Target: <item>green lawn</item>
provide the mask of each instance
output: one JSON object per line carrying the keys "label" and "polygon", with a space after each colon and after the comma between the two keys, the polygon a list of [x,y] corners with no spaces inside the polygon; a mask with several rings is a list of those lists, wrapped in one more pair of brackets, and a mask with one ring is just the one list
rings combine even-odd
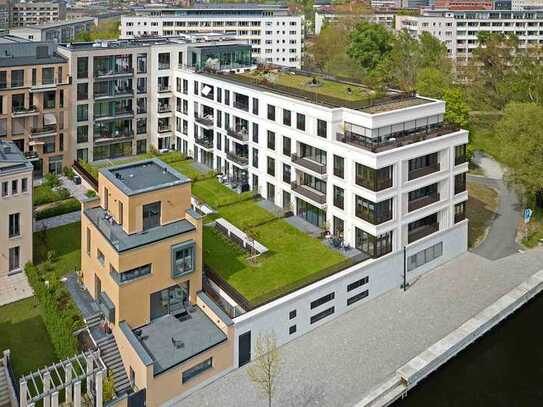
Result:
{"label": "green lawn", "polygon": [[216,208],[249,198],[252,194],[250,191],[242,194],[237,194],[225,186],[220,183],[214,178],[203,180],[192,184],[192,193],[196,198],[209,204],[211,207]]}
{"label": "green lawn", "polygon": [[196,168],[192,165],[193,161],[191,160],[181,160],[168,164],[173,168],[178,171],[182,174],[194,180],[203,175],[208,174]]}
{"label": "green lawn", "polygon": [[53,250],[55,255],[54,270],[54,274],[58,279],[66,274],[80,269],[80,241],[81,243],[80,223],[78,222],[47,230],[44,237],[43,232],[35,232],[33,237],[34,253],[34,263],[38,265],[46,260],[48,251]]}
{"label": "green lawn", "polygon": [[21,375],[37,369],[54,362],[57,358],[48,333],[45,326],[39,305],[35,297],[0,307],[0,351],[6,349],[10,349],[13,362],[14,372],[17,377]]}
{"label": "green lawn", "polygon": [[277,217],[273,214],[257,205],[252,199],[230,205],[224,206],[219,209],[219,215],[227,220],[241,229],[246,231],[253,226],[269,221]]}
{"label": "green lawn", "polygon": [[33,188],[33,205],[36,206],[67,199],[70,195],[69,191],[64,188],[60,188],[59,190],[54,190],[48,185],[42,184],[44,185],[37,186]]}

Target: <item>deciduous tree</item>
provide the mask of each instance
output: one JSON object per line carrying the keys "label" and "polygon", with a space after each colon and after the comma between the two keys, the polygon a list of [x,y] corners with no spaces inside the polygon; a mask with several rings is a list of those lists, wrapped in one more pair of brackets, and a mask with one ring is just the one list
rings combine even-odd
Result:
{"label": "deciduous tree", "polygon": [[255,347],[256,357],[252,365],[248,368],[247,372],[250,379],[260,392],[264,394],[268,401],[268,406],[272,407],[272,400],[275,393],[277,380],[281,367],[281,359],[278,351],[275,337],[271,335],[265,336],[257,336]]}

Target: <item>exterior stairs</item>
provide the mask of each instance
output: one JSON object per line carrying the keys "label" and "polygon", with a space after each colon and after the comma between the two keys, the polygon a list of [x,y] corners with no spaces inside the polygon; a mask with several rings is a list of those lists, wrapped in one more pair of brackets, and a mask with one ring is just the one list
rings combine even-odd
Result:
{"label": "exterior stairs", "polygon": [[11,403],[9,394],[7,378],[5,374],[5,372],[2,360],[0,358],[0,407],[10,407]]}
{"label": "exterior stairs", "polygon": [[127,376],[115,339],[113,335],[108,335],[97,340],[97,345],[100,350],[101,357],[109,371],[111,371],[113,378],[115,391],[118,396],[131,391],[131,385]]}
{"label": "exterior stairs", "polygon": [[93,328],[99,325],[100,325],[103,320],[103,316],[102,313],[98,313],[86,319],[85,318],[85,323],[89,329]]}

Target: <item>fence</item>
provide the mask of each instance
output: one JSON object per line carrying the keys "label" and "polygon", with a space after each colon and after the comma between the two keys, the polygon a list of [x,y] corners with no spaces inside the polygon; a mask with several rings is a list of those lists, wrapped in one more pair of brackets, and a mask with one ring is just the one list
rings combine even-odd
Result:
{"label": "fence", "polygon": [[98,182],[96,178],[81,165],[78,161],[74,161],[73,167],[82,178],[86,181],[96,190],[98,189]]}

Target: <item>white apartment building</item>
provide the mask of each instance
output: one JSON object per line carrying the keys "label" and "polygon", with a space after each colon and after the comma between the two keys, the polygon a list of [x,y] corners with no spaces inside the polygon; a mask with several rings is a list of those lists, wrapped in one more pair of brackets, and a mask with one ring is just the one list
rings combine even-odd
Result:
{"label": "white apartment building", "polygon": [[11,27],[18,27],[44,24],[61,20],[66,19],[66,3],[61,0],[57,1],[25,1],[13,3],[11,6]]}
{"label": "white apartment building", "polygon": [[464,61],[469,58],[472,52],[478,45],[478,33],[483,32],[514,34],[518,37],[520,48],[543,44],[543,10],[525,11],[492,10],[476,11],[459,11],[425,10],[422,16],[398,16],[396,20],[396,30],[407,29],[412,35],[416,36],[425,31],[429,32],[446,43],[450,56],[460,62]]}
{"label": "white apartment building", "polygon": [[393,30],[394,26],[395,12],[376,12],[369,14],[360,14],[338,13],[323,10],[315,12],[315,34],[318,35],[326,23],[336,23],[336,22],[348,19],[355,20],[364,20],[373,23],[381,24]]}
{"label": "white apartment building", "polygon": [[511,3],[511,10],[515,11],[532,10],[538,10],[543,9],[543,1],[539,0],[512,0]]}
{"label": "white apartment building", "polygon": [[304,43],[304,20],[303,15],[294,15],[289,12],[288,7],[282,5],[240,4],[200,4],[187,8],[175,8],[156,5],[136,9],[135,16],[121,16],[121,38],[157,37],[171,37],[197,33],[218,33],[232,35],[239,39],[248,41],[252,46],[253,59],[260,63],[270,63],[297,68],[301,67]]}

